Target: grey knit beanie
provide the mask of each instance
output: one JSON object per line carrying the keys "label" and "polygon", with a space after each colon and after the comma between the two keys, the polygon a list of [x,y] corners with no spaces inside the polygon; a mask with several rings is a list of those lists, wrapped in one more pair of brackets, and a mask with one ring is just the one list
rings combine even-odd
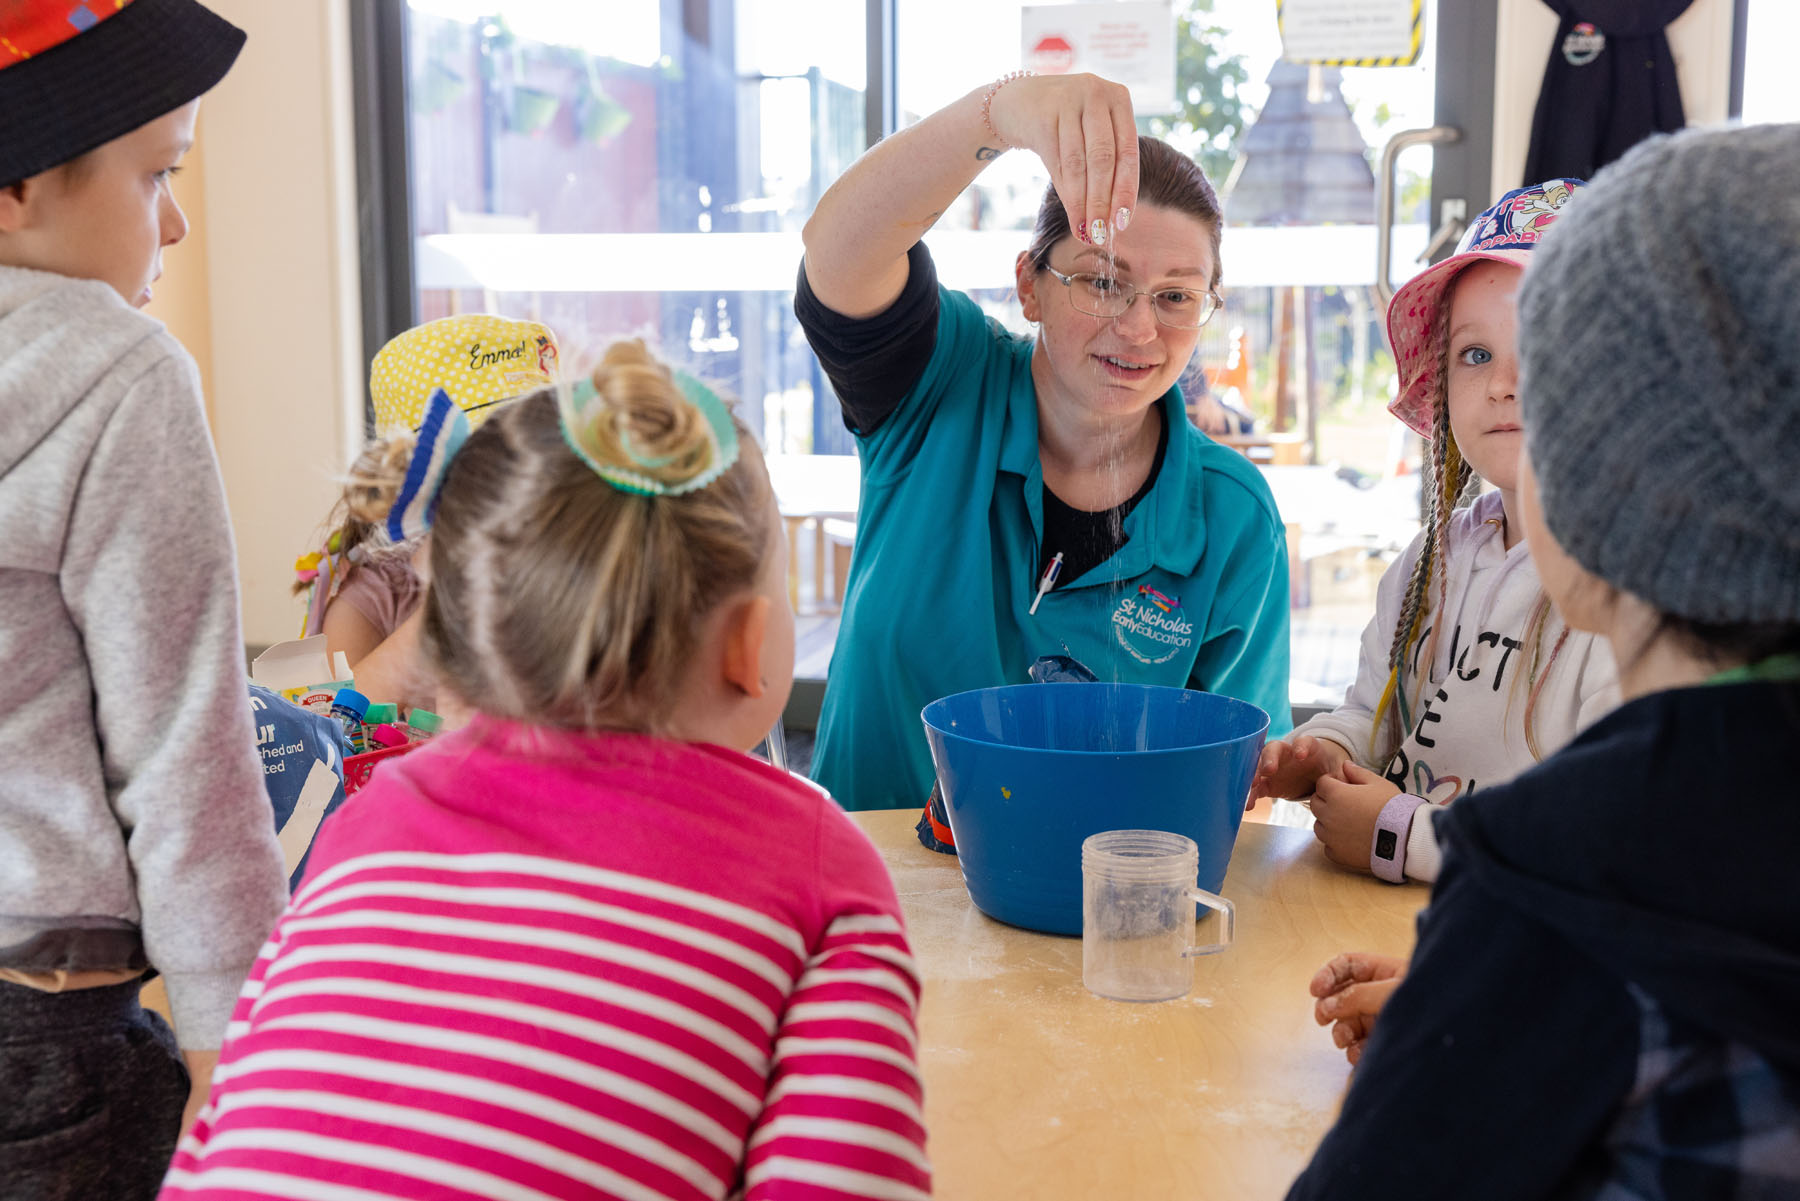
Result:
{"label": "grey knit beanie", "polygon": [[1605,170],[1568,207],[1532,257],[1520,289],[1520,392],[1529,449],[1549,530],[1582,567],[1671,615],[1709,623],[1800,622],[1800,124],[1690,131],[1648,141]]}

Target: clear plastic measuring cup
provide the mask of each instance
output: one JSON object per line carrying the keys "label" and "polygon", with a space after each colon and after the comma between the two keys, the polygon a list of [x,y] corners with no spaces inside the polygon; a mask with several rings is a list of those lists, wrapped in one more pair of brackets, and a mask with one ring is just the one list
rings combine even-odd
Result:
{"label": "clear plastic measuring cup", "polygon": [[[1117,830],[1091,835],[1082,844],[1083,896],[1083,980],[1086,988],[1103,997],[1131,1001],[1157,1001],[1182,997],[1193,987],[1192,957],[1214,953],[1232,944],[1236,911],[1229,900],[1196,887],[1198,848],[1192,839],[1170,832],[1147,830]],[[1195,902],[1219,914],[1205,941],[1196,942]]]}

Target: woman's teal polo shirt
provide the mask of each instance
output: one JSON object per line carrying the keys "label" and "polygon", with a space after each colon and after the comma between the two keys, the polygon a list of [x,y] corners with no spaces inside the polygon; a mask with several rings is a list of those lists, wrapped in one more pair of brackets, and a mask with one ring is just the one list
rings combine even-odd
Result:
{"label": "woman's teal polo shirt", "polygon": [[1026,680],[1030,663],[1045,654],[1071,654],[1107,680],[1199,688],[1249,701],[1271,714],[1271,739],[1290,730],[1288,588],[1285,533],[1269,489],[1257,469],[1238,452],[1215,444],[1188,421],[1178,388],[1161,397],[1170,431],[1162,468],[1149,494],[1125,517],[1126,544],[1105,562],[1076,579],[1063,579],[1030,615],[1038,583],[1043,494],[1035,389],[1029,372],[1034,340],[1008,331],[960,292],[941,288],[936,343],[925,373],[890,417],[858,440],[862,471],[860,510],[841,626],[831,664],[813,759],[812,776],[849,810],[920,806],[935,778],[919,712],[938,696]]}

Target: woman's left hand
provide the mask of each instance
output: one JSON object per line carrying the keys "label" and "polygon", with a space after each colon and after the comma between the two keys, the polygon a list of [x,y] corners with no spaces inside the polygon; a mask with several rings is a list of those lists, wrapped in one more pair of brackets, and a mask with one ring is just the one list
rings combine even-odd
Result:
{"label": "woman's left hand", "polygon": [[1377,820],[1384,805],[1401,790],[1392,782],[1352,761],[1345,760],[1337,775],[1320,777],[1311,806],[1315,821],[1314,830],[1328,857],[1341,865],[1365,872],[1370,871],[1370,854]]}
{"label": "woman's left hand", "polygon": [[1091,244],[1106,245],[1110,234],[1124,228],[1138,204],[1139,169],[1138,136],[1129,89],[1092,74],[1030,76],[995,87],[989,98],[988,117],[991,130],[1007,144],[1033,152],[1041,159],[1066,210],[1072,233]]}

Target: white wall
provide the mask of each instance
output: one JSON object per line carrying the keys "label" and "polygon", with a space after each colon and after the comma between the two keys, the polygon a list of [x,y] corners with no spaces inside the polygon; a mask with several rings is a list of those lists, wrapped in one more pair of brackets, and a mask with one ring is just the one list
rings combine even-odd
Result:
{"label": "white wall", "polygon": [[333,482],[362,442],[362,366],[347,0],[208,0],[210,7],[249,32],[248,44],[230,75],[203,101],[205,262],[210,320],[210,406],[238,548],[246,642],[259,645],[297,636],[300,609],[289,594],[295,557],[307,549],[338,492]]}
{"label": "white wall", "polygon": [[[1521,183],[1537,98],[1558,25],[1557,15],[1540,0],[1499,0],[1496,46],[1496,85],[1493,151],[1493,199]],[[1726,120],[1729,104],[1733,0],[1696,0],[1668,29],[1671,52],[1676,63],[1683,104],[1690,124],[1711,124]]]}

